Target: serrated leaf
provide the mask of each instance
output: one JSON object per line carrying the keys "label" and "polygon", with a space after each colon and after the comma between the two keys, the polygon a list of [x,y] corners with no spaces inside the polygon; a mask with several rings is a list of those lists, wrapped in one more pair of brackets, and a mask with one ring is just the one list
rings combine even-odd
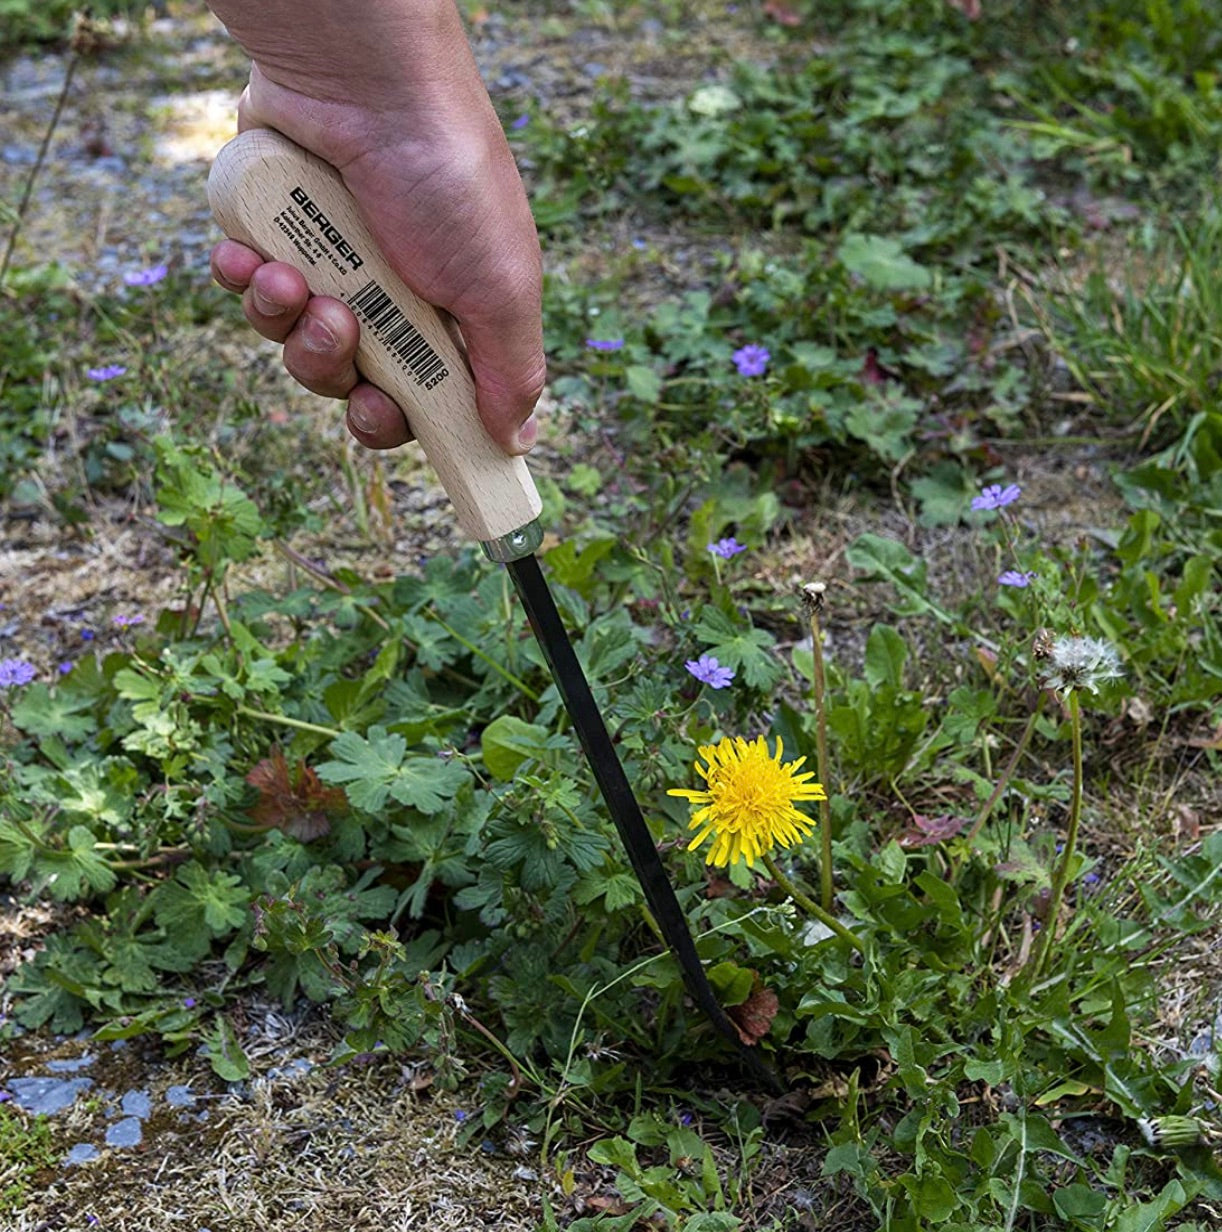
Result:
{"label": "serrated leaf", "polygon": [[353,732],[344,732],[333,740],[330,747],[335,759],[317,766],[318,776],[325,782],[351,785],[346,789],[349,801],[355,807],[368,812],[378,812],[383,808],[390,795],[391,786],[398,777],[407,748],[406,738],[398,734],[390,733],[383,727],[376,725],[370,727],[365,737]]}
{"label": "serrated leaf", "polygon": [[14,726],[29,735],[46,737],[55,735],[66,742],[80,741],[95,732],[98,724],[88,712],[93,703],[90,699],[77,696],[63,690],[50,691],[46,685],[34,684],[27,688],[18,702],[12,707],[11,716]]}
{"label": "serrated leaf", "polygon": [[776,641],[768,632],[748,626],[735,625],[723,611],[706,605],[694,630],[695,636],[708,645],[711,653],[721,665],[734,669],[749,686],[765,691],[776,685],[783,675],[783,668],[772,651]]}
{"label": "serrated leaf", "polygon": [[173,881],[164,884],[158,889],[154,910],[154,918],[171,936],[205,930],[214,937],[220,937],[242,926],[248,916],[250,892],[240,877],[217,870],[210,872],[197,863],[190,863],[180,869]]}
{"label": "serrated leaf", "polygon": [[863,233],[848,233],[843,239],[837,251],[838,258],[849,272],[858,276],[870,286],[880,290],[919,290],[927,288],[932,284],[932,276],[928,270],[907,256],[900,241],[894,238]]}

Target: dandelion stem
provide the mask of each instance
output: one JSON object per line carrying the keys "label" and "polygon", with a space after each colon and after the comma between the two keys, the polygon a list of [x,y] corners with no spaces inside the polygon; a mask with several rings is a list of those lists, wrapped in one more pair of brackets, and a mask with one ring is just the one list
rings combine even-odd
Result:
{"label": "dandelion stem", "polygon": [[861,953],[865,953],[865,944],[829,912],[824,909],[796,886],[794,882],[781,870],[770,855],[763,855],[762,860],[771,877],[796,904],[839,937],[850,944]]}
{"label": "dandelion stem", "polygon": [[1052,883],[1047,921],[1033,964],[1033,973],[1037,978],[1043,974],[1052,950],[1059,916],[1071,867],[1074,859],[1082,806],[1083,782],[1082,726],[1079,690],[1075,688],[1069,692],[1068,701],[1073,753],[1073,779],[1068,827],[1061,858],[1054,872]]}
{"label": "dandelion stem", "polygon": [[834,900],[834,889],[832,843],[832,826],[830,806],[830,776],[825,699],[826,695],[826,677],[822,646],[822,634],[816,607],[813,603],[809,607],[809,621],[812,635],[813,683],[813,701],[816,724],[816,757],[818,781],[824,788],[823,798],[818,801],[821,845],[820,866],[821,904],[824,911],[830,913]]}

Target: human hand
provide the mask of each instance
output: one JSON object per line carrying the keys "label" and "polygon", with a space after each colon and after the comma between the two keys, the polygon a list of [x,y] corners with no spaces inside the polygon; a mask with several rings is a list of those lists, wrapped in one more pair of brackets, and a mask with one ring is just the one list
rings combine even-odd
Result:
{"label": "human hand", "polygon": [[[239,107],[239,128],[272,127],[337,167],[386,259],[415,294],[452,314],[461,328],[475,380],[480,415],[491,437],[509,453],[523,453],[533,445],[537,428],[532,413],[545,379],[541,321],[541,265],[534,223],[508,146],[458,26],[445,29],[440,51],[423,70],[406,56],[350,80],[300,70],[300,48],[281,61],[284,33],[264,45],[259,28],[247,29],[237,13],[230,27],[256,59]],[[264,261],[257,252],[228,239],[212,251],[212,271],[219,284],[242,295],[245,316],[261,335],[284,344],[284,366],[303,386],[322,395],[348,399],[347,426],[358,441],[372,448],[390,448],[411,438],[403,414],[388,394],[360,379],[354,363],[360,325],[340,300],[310,295],[303,276],[292,265]],[[329,12],[338,7],[323,0],[297,0]],[[212,7],[228,20],[220,1]]]}

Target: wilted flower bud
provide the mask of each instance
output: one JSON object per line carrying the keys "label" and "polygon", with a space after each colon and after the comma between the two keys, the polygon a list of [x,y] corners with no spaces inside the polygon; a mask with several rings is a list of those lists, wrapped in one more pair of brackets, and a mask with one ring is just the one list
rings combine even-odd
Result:
{"label": "wilted flower bud", "polygon": [[1196,1117],[1178,1115],[1169,1115],[1159,1117],[1138,1119],[1137,1125],[1150,1146],[1172,1148],[1198,1145],[1205,1141],[1209,1134],[1206,1126]]}
{"label": "wilted flower bud", "polygon": [[803,585],[800,590],[801,599],[809,614],[818,615],[823,611],[827,587],[823,581],[815,581]]}

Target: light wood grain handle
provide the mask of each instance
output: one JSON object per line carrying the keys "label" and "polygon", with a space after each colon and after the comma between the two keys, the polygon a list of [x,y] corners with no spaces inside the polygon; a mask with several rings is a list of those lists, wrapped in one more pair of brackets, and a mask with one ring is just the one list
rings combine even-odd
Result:
{"label": "light wood grain handle", "polygon": [[474,383],[464,355],[437,310],[408,289],[380,253],[336,169],[270,129],[245,131],[223,147],[214,161],[207,185],[211,210],[226,234],[270,259],[291,263],[302,272],[312,293],[338,298],[348,304],[362,324],[356,363],[364,376],[395,399],[454,505],[460,525],[468,534],[485,543],[511,537],[537,519],[542,504],[524,459],[507,455],[491,440],[478,417]]}

